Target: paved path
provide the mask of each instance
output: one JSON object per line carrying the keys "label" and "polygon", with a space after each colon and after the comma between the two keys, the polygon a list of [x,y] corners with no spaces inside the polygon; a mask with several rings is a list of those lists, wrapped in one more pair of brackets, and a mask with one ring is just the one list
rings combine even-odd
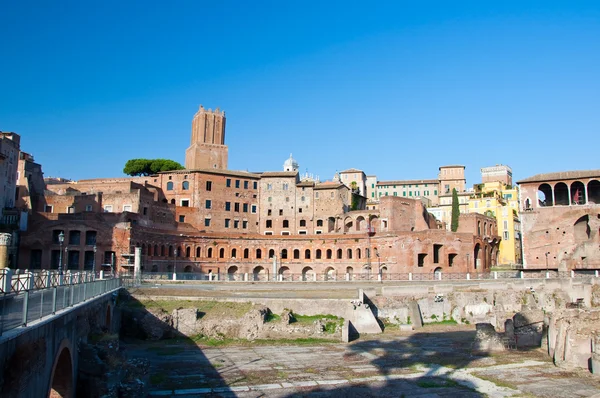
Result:
{"label": "paved path", "polygon": [[359,397],[377,396],[386,397],[549,397],[553,398],[600,397],[600,381],[585,372],[569,372],[555,367],[548,358],[539,351],[514,351],[498,356],[476,357],[470,355],[470,344],[475,331],[464,328],[428,332],[426,327],[421,332],[405,333],[347,344],[301,345],[254,345],[250,343],[244,346],[220,348],[200,348],[187,342],[176,344],[144,343],[127,345],[128,357],[145,357],[151,360],[152,397],[204,397],[208,396],[273,397],[309,396],[336,397],[340,396]]}

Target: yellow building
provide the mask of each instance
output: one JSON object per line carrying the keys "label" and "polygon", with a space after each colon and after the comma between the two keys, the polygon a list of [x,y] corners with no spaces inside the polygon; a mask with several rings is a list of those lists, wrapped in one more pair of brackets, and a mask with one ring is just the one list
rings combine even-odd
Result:
{"label": "yellow building", "polygon": [[521,236],[519,214],[519,195],[518,188],[500,181],[493,181],[475,185],[474,192],[470,195],[468,203],[468,212],[484,214],[495,217],[497,221],[498,233],[502,238],[499,249],[498,255],[497,264],[522,264]]}

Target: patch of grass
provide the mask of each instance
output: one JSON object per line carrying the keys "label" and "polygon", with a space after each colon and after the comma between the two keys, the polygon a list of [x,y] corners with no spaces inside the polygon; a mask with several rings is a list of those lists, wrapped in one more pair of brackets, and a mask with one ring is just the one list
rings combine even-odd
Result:
{"label": "patch of grass", "polygon": [[479,373],[474,373],[478,378],[494,383],[496,386],[501,387],[517,390],[517,388],[513,385],[508,383],[502,379],[497,378],[492,376],[477,374]]}
{"label": "patch of grass", "polygon": [[201,346],[213,347],[236,346],[254,346],[258,345],[262,346],[275,345],[298,345],[302,346],[307,345],[321,345],[325,344],[338,343],[338,341],[334,340],[315,338],[280,339],[259,339],[251,341],[243,339],[237,339],[222,337],[217,338],[207,337],[202,335],[198,335],[191,338],[195,343]]}
{"label": "patch of grass", "polygon": [[447,319],[445,320],[438,321],[426,323],[425,322],[424,326],[435,325],[457,325],[458,323],[453,319]]}
{"label": "patch of grass", "polygon": [[343,319],[338,317],[334,315],[327,314],[319,315],[310,315],[312,316],[304,315],[299,315],[294,313],[293,315],[296,320],[296,322],[301,323],[312,323],[315,321],[323,319],[332,320],[340,320],[340,318],[343,322]]}
{"label": "patch of grass", "polygon": [[209,314],[219,316],[227,315],[231,316],[240,317],[247,313],[254,304],[250,303],[227,302],[204,300],[147,300],[142,299],[138,300],[132,300],[125,305],[130,308],[145,308],[149,310],[156,310],[160,309],[169,313],[176,309],[196,308],[201,313]]}
{"label": "patch of grass", "polygon": [[456,387],[460,385],[456,382],[452,380],[446,379],[429,379],[425,380],[418,380],[416,383],[419,387],[424,388],[439,388]]}
{"label": "patch of grass", "polygon": [[267,316],[265,321],[266,323],[271,322],[277,322],[281,320],[281,316],[280,316],[276,314],[271,313],[273,312],[269,312]]}

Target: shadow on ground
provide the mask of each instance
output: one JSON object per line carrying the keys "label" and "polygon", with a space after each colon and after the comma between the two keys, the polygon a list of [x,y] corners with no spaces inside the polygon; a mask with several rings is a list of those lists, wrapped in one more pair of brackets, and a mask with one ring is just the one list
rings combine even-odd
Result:
{"label": "shadow on ground", "polygon": [[[149,361],[149,370],[147,380],[149,392],[165,397],[178,396],[185,391],[186,395],[203,394],[213,391],[229,396],[233,394],[217,369],[219,362],[218,358],[209,359],[198,346],[196,340],[182,334],[174,328],[170,316],[170,308],[163,308],[159,305],[153,306],[152,310],[147,310],[146,305],[129,294],[135,292],[137,296],[145,297],[148,302],[156,303],[152,298],[131,287],[128,292],[121,294],[120,301],[122,316],[121,340],[125,355],[130,359],[145,360]],[[198,317],[204,315],[199,312]]]}

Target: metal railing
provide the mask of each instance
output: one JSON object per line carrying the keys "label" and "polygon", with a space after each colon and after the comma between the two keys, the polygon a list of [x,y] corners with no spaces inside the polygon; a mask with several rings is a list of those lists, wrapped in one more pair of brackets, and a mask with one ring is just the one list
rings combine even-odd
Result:
{"label": "metal railing", "polygon": [[[511,271],[474,272],[468,273],[437,272],[421,273],[392,273],[384,272],[380,274],[376,272],[350,273],[341,273],[335,274],[308,272],[300,274],[296,273],[286,273],[278,274],[276,278],[271,274],[265,272],[251,273],[218,273],[184,272],[179,273],[167,272],[142,272],[139,278],[139,282],[182,281],[236,282],[345,282],[368,281],[444,281],[489,280],[540,279],[553,279],[557,278],[566,279],[599,278],[599,272],[595,270],[576,270],[563,272],[539,270],[517,270]],[[133,278],[130,276],[121,274],[125,278]]]}
{"label": "metal railing", "polygon": [[[9,330],[28,325],[32,321],[38,320],[62,310],[83,302],[92,299],[121,287],[121,278],[109,278],[111,279],[79,280],[75,283],[54,284],[49,287],[27,289],[16,292],[2,293],[0,297],[0,335]],[[52,278],[57,280],[61,278]]]}
{"label": "metal railing", "polygon": [[90,271],[72,271],[68,270],[61,273],[56,270],[50,270],[24,271],[18,270],[14,271],[10,269],[0,269],[0,294],[11,293],[20,293],[29,290],[42,289],[65,284],[76,284],[93,281],[99,278],[106,278],[111,276],[109,274],[97,273]]}

